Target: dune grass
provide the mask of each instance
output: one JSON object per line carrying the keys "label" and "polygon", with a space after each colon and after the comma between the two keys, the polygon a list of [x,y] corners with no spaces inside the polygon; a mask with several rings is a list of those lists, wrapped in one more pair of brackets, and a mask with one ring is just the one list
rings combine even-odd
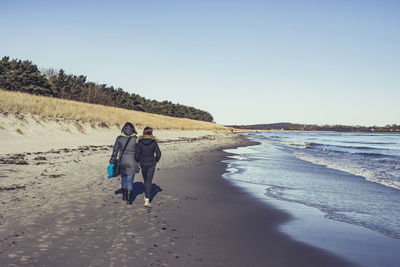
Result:
{"label": "dune grass", "polygon": [[44,118],[56,118],[96,123],[106,126],[111,126],[115,125],[120,126],[126,122],[129,121],[138,126],[149,126],[158,129],[202,130],[230,130],[230,128],[213,123],[173,117],[130,110],[112,107],[66,100],[62,99],[34,95],[25,93],[5,91],[0,89],[0,111],[5,114],[9,113],[18,114],[23,114],[27,113],[37,115]]}

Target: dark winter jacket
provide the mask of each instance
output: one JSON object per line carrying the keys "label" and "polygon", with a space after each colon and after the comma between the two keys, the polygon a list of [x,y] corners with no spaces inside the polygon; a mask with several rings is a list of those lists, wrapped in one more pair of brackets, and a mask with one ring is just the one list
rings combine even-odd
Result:
{"label": "dark winter jacket", "polygon": [[131,138],[122,156],[121,161],[120,169],[122,174],[127,175],[133,175],[139,172],[139,168],[138,164],[135,159],[136,144],[137,138],[136,134],[133,128],[128,125],[122,129],[121,135],[117,137],[114,145],[112,154],[110,160],[110,164],[115,164],[118,160],[118,155],[120,154],[129,138]]}
{"label": "dark winter jacket", "polygon": [[161,152],[154,136],[150,135],[144,135],[139,138],[137,145],[135,156],[135,159],[139,162],[142,167],[150,167],[155,166],[158,161],[160,160],[161,156]]}

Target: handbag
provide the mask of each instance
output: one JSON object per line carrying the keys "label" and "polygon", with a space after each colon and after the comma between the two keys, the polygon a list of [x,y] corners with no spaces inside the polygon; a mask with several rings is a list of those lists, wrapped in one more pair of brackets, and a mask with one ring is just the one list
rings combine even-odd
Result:
{"label": "handbag", "polygon": [[109,164],[109,166],[107,168],[108,177],[109,179],[114,177],[114,164]]}
{"label": "handbag", "polygon": [[119,176],[121,172],[120,171],[120,162],[123,154],[131,138],[130,136],[127,141],[125,145],[118,158],[118,159],[114,164],[114,170],[112,178],[113,177]]}

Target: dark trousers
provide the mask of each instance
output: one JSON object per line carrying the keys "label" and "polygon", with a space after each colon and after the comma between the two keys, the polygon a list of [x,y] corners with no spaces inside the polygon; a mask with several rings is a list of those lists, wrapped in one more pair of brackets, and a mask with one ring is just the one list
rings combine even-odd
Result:
{"label": "dark trousers", "polygon": [[141,167],[144,181],[144,187],[145,197],[150,199],[152,187],[152,182],[155,171],[156,166],[151,166],[153,167]]}

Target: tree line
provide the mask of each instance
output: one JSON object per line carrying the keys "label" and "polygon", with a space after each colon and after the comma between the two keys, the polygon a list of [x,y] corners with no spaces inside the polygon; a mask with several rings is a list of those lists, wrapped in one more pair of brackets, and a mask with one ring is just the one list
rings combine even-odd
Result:
{"label": "tree line", "polygon": [[383,126],[363,126],[333,125],[297,124],[289,123],[283,122],[285,123],[258,124],[254,125],[232,125],[228,127],[232,127],[241,129],[262,130],[276,130],[299,131],[323,131],[346,132],[395,132],[400,133],[400,125],[395,124]]}
{"label": "tree line", "polygon": [[65,99],[88,103],[98,104],[164,115],[175,117],[213,122],[213,118],[211,114],[205,111],[192,107],[173,103],[169,101],[162,101],[150,100],[134,93],[129,93],[120,88],[116,88],[102,84],[98,84],[88,81],[84,75],[80,75],[66,74],[64,70],[45,69],[41,70],[30,61],[26,60],[12,59],[6,56],[0,60],[0,88],[11,91],[19,91],[39,95],[50,96]]}

